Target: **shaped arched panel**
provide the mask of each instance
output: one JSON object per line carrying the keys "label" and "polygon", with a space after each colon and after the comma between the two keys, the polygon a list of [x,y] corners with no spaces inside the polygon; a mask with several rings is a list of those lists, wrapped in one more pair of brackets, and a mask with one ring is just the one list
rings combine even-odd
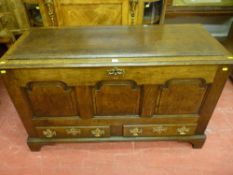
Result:
{"label": "shaped arched panel", "polygon": [[98,83],[94,89],[94,95],[95,115],[98,116],[103,116],[122,115],[138,115],[139,113],[140,88],[137,86],[135,82],[131,81],[102,81]]}
{"label": "shaped arched panel", "polygon": [[173,79],[168,81],[167,81],[164,86],[161,86],[161,89],[159,98],[156,105],[155,114],[193,114],[198,113],[202,102],[206,92],[207,86],[206,82],[202,79]]}
{"label": "shaped arched panel", "polygon": [[78,111],[76,102],[74,89],[72,87],[68,87],[65,83],[61,82],[32,82],[27,85],[27,86],[26,90],[30,104],[32,107],[33,112],[34,116],[39,117],[56,117],[73,116],[78,115]]}

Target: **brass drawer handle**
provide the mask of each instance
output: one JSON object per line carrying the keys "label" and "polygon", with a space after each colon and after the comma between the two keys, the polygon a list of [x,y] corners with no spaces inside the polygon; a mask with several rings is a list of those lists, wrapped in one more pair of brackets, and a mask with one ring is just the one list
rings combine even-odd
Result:
{"label": "brass drawer handle", "polygon": [[133,128],[128,131],[134,136],[140,136],[138,135],[142,134],[143,131],[142,128]]}
{"label": "brass drawer handle", "polygon": [[167,130],[168,128],[161,125],[157,126],[152,128],[153,132],[154,133],[161,134],[167,132]]}
{"label": "brass drawer handle", "polygon": [[43,130],[42,132],[44,136],[48,138],[52,138],[52,137],[56,136],[56,131],[51,129],[45,129],[47,130]]}
{"label": "brass drawer handle", "polygon": [[105,130],[97,128],[93,130],[91,130],[92,135],[96,137],[100,137],[104,135],[105,134]]}
{"label": "brass drawer handle", "polygon": [[72,128],[68,128],[70,129],[66,129],[66,133],[69,135],[74,135],[72,136],[80,135],[81,134],[81,130],[80,129]]}
{"label": "brass drawer handle", "polygon": [[125,73],[124,69],[121,69],[116,67],[108,70],[107,69],[107,74],[111,76],[113,75],[114,76],[121,75],[125,74]]}
{"label": "brass drawer handle", "polygon": [[181,135],[185,135],[189,133],[190,129],[185,126],[181,126],[183,127],[177,128],[177,132]]}

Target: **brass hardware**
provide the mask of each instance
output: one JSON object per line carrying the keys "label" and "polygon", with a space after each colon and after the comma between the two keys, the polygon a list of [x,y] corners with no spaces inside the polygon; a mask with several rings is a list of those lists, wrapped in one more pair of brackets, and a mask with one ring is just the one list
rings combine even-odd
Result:
{"label": "brass hardware", "polygon": [[56,131],[51,129],[45,129],[47,130],[43,130],[43,135],[48,138],[52,138],[52,137],[56,136]]}
{"label": "brass hardware", "polygon": [[177,128],[177,132],[181,135],[185,135],[191,130],[185,126],[181,126],[183,127]]}
{"label": "brass hardware", "polygon": [[131,0],[129,1],[130,9],[131,23],[131,24],[135,24],[135,15],[136,7],[138,3],[138,0]]}
{"label": "brass hardware", "polygon": [[91,133],[96,137],[100,137],[105,134],[105,131],[102,129],[97,128],[93,130],[91,130]]}
{"label": "brass hardware", "polygon": [[153,128],[153,132],[156,133],[161,134],[167,131],[167,127],[165,127],[161,125],[158,126],[154,127]]}
{"label": "brass hardware", "polygon": [[5,64],[6,62],[5,61],[1,61],[0,64]]}
{"label": "brass hardware", "polygon": [[224,67],[223,66],[222,71],[228,71],[228,67]]}
{"label": "brass hardware", "polygon": [[73,135],[74,136],[81,134],[81,130],[80,129],[72,128],[68,128],[70,129],[66,129],[66,133],[69,135]]}
{"label": "brass hardware", "polygon": [[50,19],[52,26],[55,26],[55,16],[54,9],[53,4],[54,6],[53,0],[45,0],[45,4],[47,8],[48,12],[48,15]]}
{"label": "brass hardware", "polygon": [[142,134],[143,131],[142,128],[133,128],[129,130],[132,135],[135,136],[140,136],[138,135]]}
{"label": "brass hardware", "polygon": [[233,59],[233,56],[228,56],[230,57],[226,57],[229,59]]}
{"label": "brass hardware", "polygon": [[122,69],[120,69],[116,67],[117,68],[115,68],[108,70],[107,69],[107,74],[110,75],[115,75],[113,76],[121,75],[125,74],[125,71]]}
{"label": "brass hardware", "polygon": [[1,70],[0,73],[2,74],[6,74],[6,70]]}

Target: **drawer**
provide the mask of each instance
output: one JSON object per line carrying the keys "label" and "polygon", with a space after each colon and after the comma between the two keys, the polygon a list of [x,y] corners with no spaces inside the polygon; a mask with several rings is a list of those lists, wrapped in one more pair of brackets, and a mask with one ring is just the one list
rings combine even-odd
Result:
{"label": "drawer", "polygon": [[37,132],[39,137],[52,138],[69,138],[73,137],[78,138],[94,138],[109,137],[110,135],[110,127],[108,126],[70,126],[68,127],[36,127]]}
{"label": "drawer", "polygon": [[177,66],[155,67],[110,67],[88,68],[76,68],[42,69],[20,69],[14,70],[14,74],[17,78],[19,80],[20,86],[26,86],[28,82],[32,82],[37,81],[41,82],[48,81],[53,81],[58,80],[65,83],[70,86],[85,85],[95,86],[97,82],[101,81],[118,80],[131,80],[135,81],[138,85],[145,84],[162,84],[171,79],[178,78],[183,79],[200,78],[204,79],[208,83],[212,83],[218,66],[211,66],[205,65],[203,66]]}
{"label": "drawer", "polygon": [[156,124],[154,125],[124,125],[124,136],[133,137],[138,137],[142,136],[143,137],[162,136],[178,136],[191,135],[195,134],[196,124],[181,124],[177,125],[171,124]]}

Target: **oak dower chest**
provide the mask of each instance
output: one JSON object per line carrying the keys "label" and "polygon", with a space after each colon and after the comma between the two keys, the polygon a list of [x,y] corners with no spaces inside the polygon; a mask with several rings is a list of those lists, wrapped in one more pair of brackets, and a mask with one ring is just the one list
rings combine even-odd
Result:
{"label": "oak dower chest", "polygon": [[165,26],[105,27],[99,27],[32,29],[26,32],[4,56],[0,63],[1,75],[28,134],[28,144],[31,150],[39,150],[42,145],[65,142],[120,141],[150,141],[165,140],[186,141],[191,143],[194,148],[201,148],[205,140],[204,133],[231,69],[233,63],[232,56],[200,25],[163,25]]}

